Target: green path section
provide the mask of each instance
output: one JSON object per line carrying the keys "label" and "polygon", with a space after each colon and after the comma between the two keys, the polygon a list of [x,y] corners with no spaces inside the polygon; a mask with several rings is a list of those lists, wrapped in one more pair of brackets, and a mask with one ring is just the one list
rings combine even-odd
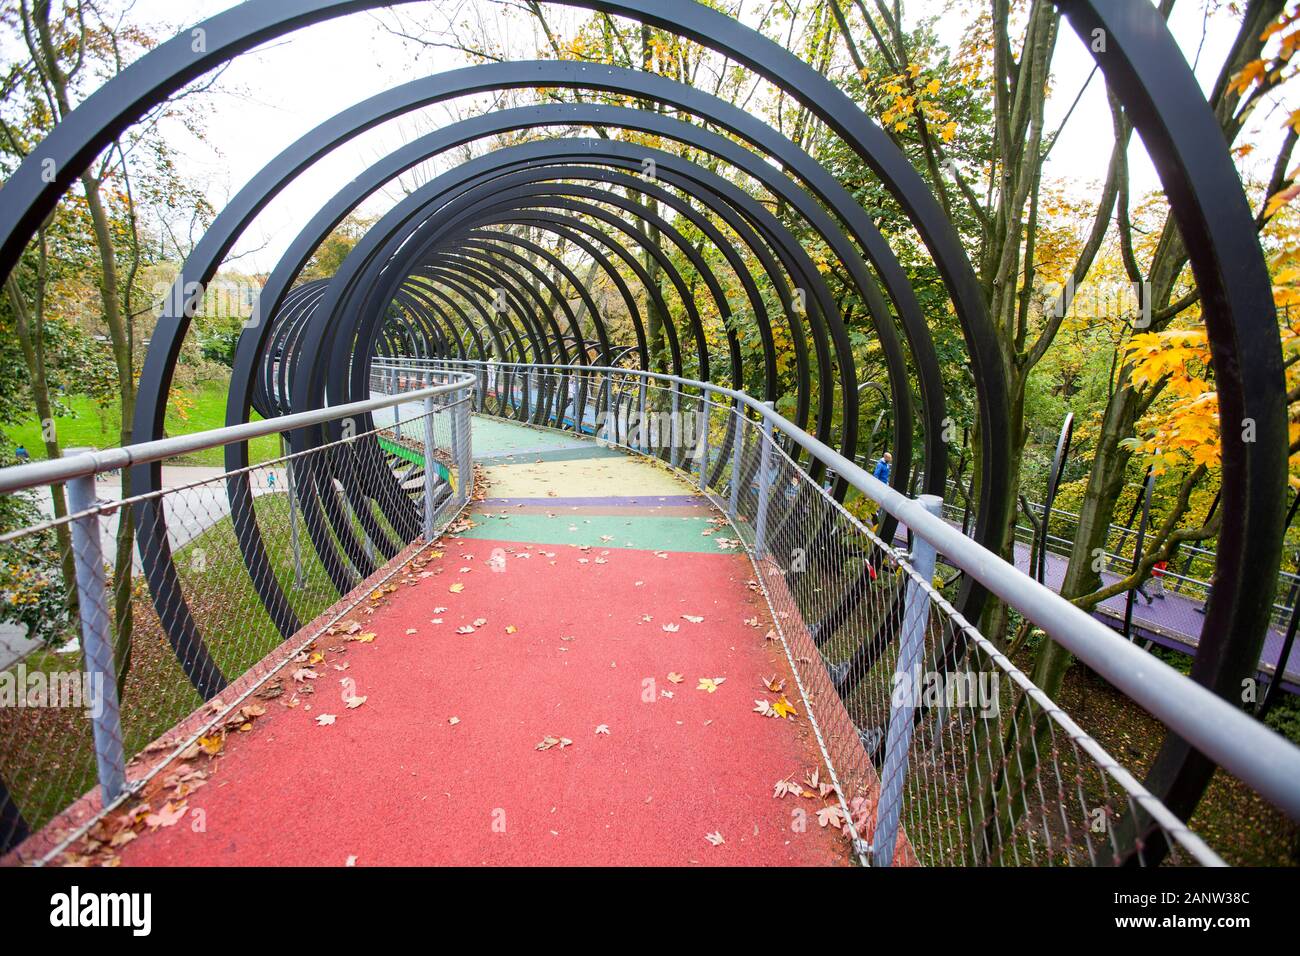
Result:
{"label": "green path section", "polygon": [[[715,514],[704,498],[698,498],[699,506],[663,505],[664,500],[697,493],[695,489],[656,464],[582,438],[539,431],[518,424],[479,417],[474,418],[474,451],[485,481],[479,492],[489,498],[509,498],[512,504],[474,512],[475,527],[464,533],[466,537],[554,546],[588,546],[594,549],[629,549],[706,554],[727,553],[716,541],[729,535],[727,529],[719,528],[708,521]],[[575,502],[560,503],[563,498],[592,499],[591,506],[574,508]],[[532,451],[508,461],[503,455],[527,448]],[[551,441],[548,451],[537,448],[538,441]],[[526,509],[515,510],[514,503],[526,503]]]}
{"label": "green path section", "polygon": [[545,462],[572,461],[599,458],[620,457],[626,453],[613,448],[598,446],[588,443],[580,447],[541,451],[531,451],[524,455],[517,454],[492,457],[475,456],[475,460],[483,466],[516,464],[522,461],[527,462],[541,461]]}
{"label": "green path section", "polygon": [[[386,452],[401,458],[415,465],[422,467],[425,463],[423,454],[389,439],[378,437],[378,445]],[[450,471],[440,462],[435,462],[439,477],[443,480],[450,480]]]}
{"label": "green path section", "polygon": [[594,447],[592,442],[566,434],[528,427],[475,414],[472,421],[472,439],[475,458],[494,458],[540,450],[551,450]]}
{"label": "green path section", "polygon": [[[658,550],[697,553],[727,553],[715,543],[715,536],[704,536],[703,532],[712,527],[704,516],[687,518],[645,516],[630,508],[628,516],[567,516],[562,509],[556,512],[556,518],[526,514],[501,517],[478,514],[474,515],[475,527],[463,533],[465,537],[516,541],[539,544],[589,546],[598,548]],[[721,531],[721,537],[727,537],[727,531]]]}

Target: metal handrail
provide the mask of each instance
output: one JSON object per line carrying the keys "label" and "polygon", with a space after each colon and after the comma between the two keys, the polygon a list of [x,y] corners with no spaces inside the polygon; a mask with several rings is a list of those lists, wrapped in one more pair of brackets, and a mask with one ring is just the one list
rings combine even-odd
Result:
{"label": "metal handrail", "polygon": [[744,393],[718,385],[666,374],[617,367],[430,359],[443,367],[466,366],[524,367],[567,373],[619,375],[668,383],[731,399],[758,415],[938,550],[946,562],[960,569],[1049,634],[1059,644],[1193,746],[1296,820],[1300,822],[1300,748],[1219,696],[1125,639],[1096,619],[965,535],[919,503],[892,489],[847,458],[803,431],[768,405]]}
{"label": "metal handrail", "polygon": [[66,457],[33,462],[0,469],[0,495],[67,481],[74,478],[161,460],[246,440],[290,431],[461,390],[475,385],[475,376],[466,374],[453,381],[378,399],[370,399],[220,428],[99,451],[84,452]]}

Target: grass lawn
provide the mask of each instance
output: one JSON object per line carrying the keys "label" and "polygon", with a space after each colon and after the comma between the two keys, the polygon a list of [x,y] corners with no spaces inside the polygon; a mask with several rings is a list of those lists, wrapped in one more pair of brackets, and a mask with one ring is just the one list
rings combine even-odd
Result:
{"label": "grass lawn", "polygon": [[[103,410],[87,395],[65,396],[64,401],[74,412],[73,416],[56,418],[57,433],[63,448],[83,446],[102,448],[117,447],[119,443],[120,413],[116,403]],[[166,431],[169,436],[188,434],[223,427],[225,423],[228,381],[217,380],[203,383],[187,394],[192,403],[183,418],[174,408],[169,408],[166,420]],[[34,458],[43,458],[45,454],[38,421],[33,418],[22,423],[0,425],[13,443],[25,445]],[[280,456],[277,436],[266,436],[250,441],[250,462],[254,465]],[[223,449],[218,447],[173,459],[175,463],[211,466],[223,466]],[[254,413],[254,420],[261,418]]]}

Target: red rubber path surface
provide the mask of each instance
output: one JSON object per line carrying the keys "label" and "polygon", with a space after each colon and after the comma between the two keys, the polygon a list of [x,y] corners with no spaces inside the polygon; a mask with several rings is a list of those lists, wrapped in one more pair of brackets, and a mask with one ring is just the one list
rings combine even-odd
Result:
{"label": "red rubber path surface", "polygon": [[[771,623],[761,596],[747,588],[753,568],[742,555],[591,548],[450,537],[417,585],[400,587],[373,616],[353,615],[376,639],[369,644],[322,637],[312,695],[298,694],[287,670],[284,696],[268,701],[250,733],[230,733],[221,756],[207,761],[208,782],[187,797],[187,814],[174,825],[145,831],[120,852],[124,865],[344,865],[352,856],[356,865],[841,865],[848,862],[846,838],[816,823],[822,799],[772,798],[779,778],[803,778],[821,763],[800,702],[797,720],[771,719],[752,712],[767,676],[791,677],[781,644],[764,640]],[[696,688],[701,677],[726,678],[713,694]],[[535,749],[546,735],[571,739],[569,746]],[[354,710],[344,706],[345,692],[367,698]],[[468,636],[455,631],[477,619],[487,619]],[[320,714],[336,715],[333,725],[317,725]],[[720,833],[725,843],[710,845],[710,833]]]}

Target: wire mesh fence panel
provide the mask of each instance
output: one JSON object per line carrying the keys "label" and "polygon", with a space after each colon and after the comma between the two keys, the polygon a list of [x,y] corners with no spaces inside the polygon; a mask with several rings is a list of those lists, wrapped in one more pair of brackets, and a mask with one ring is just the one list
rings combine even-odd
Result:
{"label": "wire mesh fence panel", "polygon": [[[105,758],[136,785],[203,734],[232,730],[230,711],[298,649],[362,600],[446,526],[471,496],[470,390],[463,388],[324,423],[318,442],[290,451],[274,460],[194,481],[173,480],[161,491],[122,498],[120,482],[73,479],[84,505],[70,515],[0,534],[0,583],[9,619],[23,625],[36,644],[16,660],[0,662],[0,707],[0,852],[8,852],[78,800],[94,809],[122,793],[120,785],[105,782]],[[391,382],[400,393],[425,385],[413,379]],[[98,605],[102,620],[90,621],[86,606]],[[167,467],[164,480],[190,474]],[[31,498],[53,495],[50,488],[24,494]],[[117,700],[120,716],[103,714]]]}
{"label": "wire mesh fence panel", "polygon": [[[11,847],[96,783],[96,762],[90,719],[97,690],[85,673],[78,635],[79,607],[71,523],[65,516],[0,535],[0,599],[6,624],[24,633],[29,645],[16,659],[5,661],[0,676],[0,847]],[[46,491],[48,496],[23,495],[30,510],[59,503],[58,511],[65,512],[66,488],[61,484]]]}

